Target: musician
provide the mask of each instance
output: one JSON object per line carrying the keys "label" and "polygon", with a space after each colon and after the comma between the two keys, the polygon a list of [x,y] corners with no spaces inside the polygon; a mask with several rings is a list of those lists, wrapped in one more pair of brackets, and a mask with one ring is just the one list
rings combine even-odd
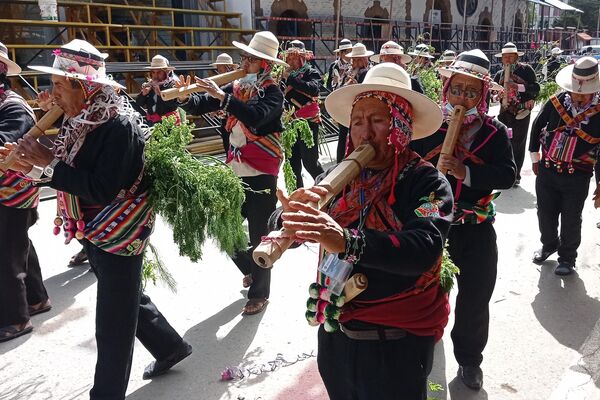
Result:
{"label": "musician", "polygon": [[456,59],[456,52],[452,50],[445,50],[442,54],[442,56],[438,59],[438,63],[442,64],[443,66],[447,66],[453,63]]}
{"label": "musician", "polygon": [[[246,194],[246,199],[242,209],[242,214],[248,221],[251,248],[235,255],[233,261],[244,275],[243,286],[249,287],[248,300],[243,309],[243,315],[259,314],[267,306],[270,293],[270,270],[259,267],[252,259],[252,252],[254,248],[268,232],[267,222],[269,217],[274,210],[277,200],[276,196],[277,178],[283,155],[280,143],[280,134],[283,129],[281,118],[283,109],[284,95],[270,74],[273,64],[289,66],[277,57],[279,42],[271,32],[265,31],[256,33],[248,45],[234,41],[233,45],[242,50],[240,66],[247,73],[246,77],[219,88],[213,81],[196,78],[196,84],[207,93],[182,97],[178,99],[185,111],[193,115],[198,115],[222,109],[229,114],[226,127],[230,135],[230,146],[226,162],[250,189]],[[190,76],[184,82],[180,82],[178,86],[190,85]]]}
{"label": "musician", "polygon": [[[348,74],[345,75],[338,88],[345,86],[362,82],[367,72],[371,67],[372,65],[369,61],[369,57],[373,55],[374,52],[367,50],[364,44],[360,43],[356,43],[352,48],[352,51],[345,55],[351,61],[351,68]],[[339,134],[336,154],[336,158],[338,163],[343,159],[346,152],[346,145],[348,141],[348,128],[340,125],[340,129]]]}
{"label": "musician", "polygon": [[547,62],[543,68],[545,77],[547,79],[553,80],[556,76],[557,73],[561,68],[562,63],[561,62],[560,57],[563,52],[559,47],[553,47],[551,50],[551,55]]}
{"label": "musician", "polygon": [[[28,236],[28,229],[37,221],[37,207],[39,199],[39,190],[20,174],[10,170],[0,174],[0,253],[2,257],[0,264],[0,342],[7,341],[31,332],[33,327],[30,321],[31,316],[51,310],[51,305],[43,281],[39,263],[35,248]],[[22,97],[10,89],[10,85],[7,75],[20,74],[21,68],[9,58],[7,48],[0,42],[0,146],[11,147],[8,143],[16,142],[20,138],[35,124],[35,116],[32,109]],[[4,156],[8,156],[8,149],[2,147]]]}
{"label": "musician", "polygon": [[[539,227],[541,235],[542,248],[534,253],[533,263],[542,264],[552,254],[558,250],[558,264],[555,270],[556,275],[567,275],[572,273],[576,265],[577,251],[581,241],[582,210],[589,191],[590,180],[595,165],[598,172],[597,161],[600,139],[600,105],[598,99],[600,88],[600,81],[597,60],[592,57],[582,57],[573,64],[562,69],[557,75],[555,80],[565,92],[551,97],[542,108],[532,126],[529,148],[531,155],[533,170],[536,175],[536,189]],[[598,196],[600,188],[597,184],[594,195]],[[558,231],[560,216],[560,233]]]}
{"label": "musician", "polygon": [[321,121],[319,102],[319,96],[322,79],[318,70],[311,65],[309,61],[312,57],[312,52],[306,50],[304,43],[298,40],[293,40],[288,45],[284,58],[290,67],[284,71],[282,76],[286,105],[294,110],[294,117],[306,119],[312,132],[314,145],[309,148],[299,137],[292,148],[292,155],[290,161],[291,166],[296,178],[296,187],[303,187],[302,164],[314,179],[324,171],[319,161],[319,128]]}
{"label": "musician", "polygon": [[341,87],[346,78],[346,75],[350,73],[351,69],[350,59],[346,57],[352,50],[352,44],[350,40],[344,38],[340,42],[338,48],[333,51],[337,54],[337,59],[330,64],[328,71],[328,79],[326,83],[326,88],[331,91]]}
{"label": "musician", "polygon": [[152,229],[154,214],[148,201],[150,182],[144,172],[144,144],[143,119],[125,98],[117,94],[116,90],[124,88],[106,75],[104,55],[86,41],[75,39],[53,52],[55,57],[53,66],[30,66],[30,68],[52,74],[52,98],[65,114],[59,134],[51,150],[27,134],[20,142],[16,151],[19,156],[18,168],[25,172],[35,166],[43,168],[44,181],[57,191],[58,216],[55,220],[55,233],[59,233],[61,224],[68,242],[73,238],[80,240],[89,258],[91,266],[98,280],[96,312],[96,339],[98,354],[93,386],[90,392],[90,399],[124,399],[129,377],[135,335],[157,360],[146,368],[143,377],[147,379],[163,373],[190,354],[192,349],[175,331],[141,289],[141,273],[144,249]]}
{"label": "musician", "polygon": [[430,54],[430,47],[426,44],[418,44],[413,51],[412,51],[407,54],[413,57],[413,62],[412,60],[413,65],[414,73],[421,69],[433,67],[433,62],[431,61],[435,58]]}
{"label": "musician", "polygon": [[163,117],[175,116],[177,124],[181,123],[180,115],[177,109],[178,106],[176,100],[164,101],[160,95],[160,91],[168,89],[173,87],[177,77],[173,72],[175,68],[169,65],[169,60],[159,54],[152,58],[151,65],[145,68],[150,70],[151,80],[143,84],[141,90],[136,99],[136,103],[147,110],[146,120],[149,126],[161,121]]}
{"label": "musician", "polygon": [[[502,59],[503,68],[494,75],[494,81],[498,83],[505,88],[503,96],[507,96],[506,106],[502,105],[497,119],[513,130],[511,141],[515,160],[517,167],[517,178],[514,185],[519,185],[521,178],[520,174],[524,159],[530,120],[530,111],[533,107],[535,99],[539,93],[540,87],[536,80],[536,74],[531,66],[518,61],[519,57],[523,55],[512,42],[507,42],[499,53],[494,56]],[[505,82],[505,68],[510,68],[510,76],[509,81]]]}
{"label": "musician", "polygon": [[448,171],[448,176],[454,195],[454,219],[448,238],[450,256],[461,272],[457,275],[458,287],[455,311],[455,322],[451,334],[456,359],[460,366],[459,375],[466,386],[479,391],[483,383],[483,375],[480,365],[483,359],[482,353],[487,342],[489,323],[489,301],[492,295],[496,279],[498,254],[495,231],[492,225],[495,219],[495,207],[493,201],[498,195],[493,190],[510,188],[515,181],[516,168],[506,127],[488,115],[487,94],[491,85],[490,62],[480,49],[462,52],[451,66],[440,68],[440,73],[448,77],[442,93],[442,108],[447,119],[457,105],[466,107],[465,117],[460,127],[460,135],[453,154],[439,155],[448,127],[448,121],[433,135],[412,143],[413,149],[426,159]]}
{"label": "musician", "polygon": [[[404,48],[394,41],[388,41],[382,45],[379,54],[375,54],[369,58],[375,63],[392,62],[406,69],[408,64],[412,61],[412,57],[408,54],[404,54]],[[419,93],[423,93],[423,89],[418,76],[413,76],[411,80],[412,91],[413,90]]]}
{"label": "musician", "polygon": [[[439,270],[441,257],[452,214],[452,196],[448,181],[433,167],[408,148],[411,138],[423,138],[439,128],[442,116],[439,107],[426,97],[411,90],[409,76],[401,67],[389,62],[374,67],[367,73],[363,83],[341,88],[329,95],[325,103],[328,113],[340,123],[351,127],[348,154],[361,144],[370,143],[375,147],[375,157],[352,183],[323,212],[311,206],[309,202],[318,202],[327,193],[324,188],[298,189],[287,198],[279,193],[283,206],[281,217],[275,212],[272,221],[280,220],[285,228],[294,231],[297,240],[318,242],[324,252],[323,257],[332,254],[336,263],[344,260],[352,265],[352,274],[363,273],[368,277],[368,288],[342,309],[340,329],[328,333],[322,325],[318,334],[318,367],[330,399],[334,400],[399,399],[425,399],[427,394],[427,377],[432,367],[434,343],[441,338],[448,316],[448,299],[439,286]],[[319,284],[327,286],[325,277],[320,275]]]}
{"label": "musician", "polygon": [[234,63],[232,58],[229,54],[225,53],[219,54],[214,62],[209,65],[215,67],[217,74],[221,74],[235,70],[239,68],[238,64]]}

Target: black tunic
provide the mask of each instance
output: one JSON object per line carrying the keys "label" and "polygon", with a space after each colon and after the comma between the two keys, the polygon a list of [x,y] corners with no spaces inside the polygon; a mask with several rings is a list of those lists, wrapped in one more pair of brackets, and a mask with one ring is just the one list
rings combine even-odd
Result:
{"label": "black tunic", "polygon": [[[169,113],[176,110],[178,106],[176,99],[165,101],[151,89],[146,96],[141,93],[139,93],[136,99],[136,103],[140,106],[146,109],[149,114],[158,114],[159,116],[163,116]],[[172,82],[160,86],[161,91],[174,87],[174,83]]]}
{"label": "black tunic", "polygon": [[[469,151],[474,151],[489,137],[486,143],[476,151],[475,155],[485,163],[480,165],[476,164],[470,159],[465,159],[464,164],[470,169],[470,186],[462,185],[459,199],[473,203],[490,194],[495,189],[507,189],[512,187],[516,177],[516,167],[506,126],[500,122],[488,117],[474,137]],[[411,147],[423,157],[443,143],[448,126],[445,122],[436,133],[425,138],[411,142]],[[452,187],[454,193],[456,195],[458,180],[449,174],[447,177]],[[429,161],[436,165],[440,155],[436,155]]]}
{"label": "black tunic", "polygon": [[294,77],[290,76],[286,79],[285,84],[289,88],[284,98],[290,103],[297,106],[298,104],[302,106],[313,101],[313,98],[318,97],[322,80],[322,79],[317,69],[311,66],[305,72]]}
{"label": "black tunic", "polygon": [[[545,167],[544,157],[552,142],[555,137],[553,132],[556,128],[566,125],[550,99],[548,100],[543,107],[537,117],[534,121],[531,130],[529,148],[529,152],[538,152],[541,146],[543,154],[540,167]],[[600,148],[599,144],[592,144],[580,138],[574,133],[568,136],[577,138],[573,155],[574,162],[573,165],[574,169],[573,173],[579,175],[591,177],[598,152]],[[600,138],[600,112],[592,116],[587,124],[580,124],[582,130],[593,138]],[[564,108],[564,100],[567,93],[561,93],[556,96]],[[568,174],[568,167],[565,165],[563,173]],[[558,173],[554,165],[550,165],[551,169]],[[544,128],[549,133],[544,135]],[[568,111],[567,111],[572,118],[574,116]],[[577,161],[586,161],[582,163]]]}
{"label": "black tunic", "polygon": [[[524,102],[535,99],[538,95],[540,90],[540,85],[538,84],[535,72],[531,66],[524,63],[518,62],[512,74],[511,79],[514,83],[525,85],[525,91],[518,93],[520,102]],[[504,85],[504,68],[502,68],[494,75],[494,81],[500,85]]]}
{"label": "black tunic", "polygon": [[[144,150],[145,142],[141,128],[136,124],[123,116],[117,116],[112,118],[87,134],[86,138],[74,160],[75,168],[61,161],[56,165],[50,186],[56,189],[79,197],[82,208],[90,206],[95,209],[104,207],[110,204],[121,190],[129,190],[139,176],[144,164]],[[149,179],[145,176],[139,185],[136,194],[140,194],[149,188]],[[84,219],[87,223],[95,215],[85,215]]]}

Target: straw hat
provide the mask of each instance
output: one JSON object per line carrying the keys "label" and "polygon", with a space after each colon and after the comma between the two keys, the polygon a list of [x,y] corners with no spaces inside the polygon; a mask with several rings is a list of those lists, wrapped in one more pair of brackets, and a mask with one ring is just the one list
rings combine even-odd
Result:
{"label": "straw hat", "polygon": [[173,70],[176,68],[171,66],[170,65],[168,59],[164,57],[161,55],[156,55],[152,58],[150,66],[144,68],[154,70]]}
{"label": "straw hat", "polygon": [[556,56],[562,54],[563,52],[559,47],[555,47],[551,49],[551,55]]}
{"label": "straw hat", "polygon": [[339,42],[339,47],[333,51],[336,52],[336,53],[340,51],[347,50],[351,50],[352,48],[352,44],[350,40],[345,38]]}
{"label": "straw hat", "polygon": [[109,54],[99,52],[96,48],[89,43],[79,39],[75,39],[59,48],[53,51],[55,58],[52,67],[32,65],[27,68],[47,73],[67,77],[124,89],[125,87],[119,84],[106,74],[105,58],[107,58]]}
{"label": "straw hat", "polygon": [[380,48],[380,53],[372,56],[370,58],[371,61],[378,63],[380,62],[380,56],[385,55],[397,55],[401,57],[401,62],[406,64],[412,61],[412,57],[404,53],[403,47],[397,43],[393,41],[388,41],[382,45],[381,50]]}
{"label": "straw hat", "polygon": [[516,54],[520,56],[524,55],[524,52],[518,51],[516,45],[511,42],[507,42],[503,47],[500,53],[495,54],[495,57],[500,58],[505,54]]}
{"label": "straw hat", "polygon": [[282,65],[289,66],[284,61],[278,58],[279,42],[273,33],[269,31],[262,31],[254,34],[249,44],[249,45],[239,42],[233,40],[232,44],[243,51],[256,57]]}
{"label": "straw hat", "polygon": [[18,74],[21,72],[21,68],[14,62],[8,57],[8,50],[6,46],[2,43],[0,41],[0,62],[6,64],[7,68],[7,75],[11,75]]}
{"label": "straw hat", "polygon": [[433,59],[434,58],[429,52],[429,48],[430,47],[425,44],[420,44],[415,47],[414,51],[407,53],[412,56],[417,56],[424,57],[429,59]]}
{"label": "straw hat", "polygon": [[210,64],[211,66],[224,65],[231,65],[236,67],[239,65],[235,63],[234,63],[232,58],[229,54],[225,53],[221,53],[223,54],[219,54],[214,62]]}
{"label": "straw hat", "polygon": [[334,91],[325,99],[325,105],[328,112],[337,122],[344,126],[349,126],[350,122],[353,102],[358,94],[370,91],[383,91],[398,95],[408,101],[413,109],[413,139],[419,139],[434,133],[441,125],[443,118],[442,113],[438,105],[427,97],[412,90],[410,76],[403,68],[393,63],[382,63],[373,67],[367,72],[363,83],[345,86]]}
{"label": "straw hat", "polygon": [[452,50],[446,50],[442,55],[439,60],[440,63],[451,64],[456,58],[456,52]]}
{"label": "straw hat", "polygon": [[578,59],[575,63],[564,68],[558,72],[555,79],[557,84],[566,91],[582,94],[588,94],[595,93],[600,91],[600,78],[599,73],[598,60],[592,57],[587,56]]}
{"label": "straw hat", "polygon": [[460,53],[452,64],[444,67],[439,67],[439,74],[445,77],[449,77],[456,73],[473,77],[480,80],[484,80],[490,82],[490,90],[502,90],[503,87],[492,81],[489,70],[490,68],[490,62],[486,55],[479,49],[475,49]]}
{"label": "straw hat", "polygon": [[349,58],[354,58],[369,57],[374,54],[374,52],[369,50],[367,50],[365,45],[361,43],[357,43],[352,47],[352,51],[345,56]]}

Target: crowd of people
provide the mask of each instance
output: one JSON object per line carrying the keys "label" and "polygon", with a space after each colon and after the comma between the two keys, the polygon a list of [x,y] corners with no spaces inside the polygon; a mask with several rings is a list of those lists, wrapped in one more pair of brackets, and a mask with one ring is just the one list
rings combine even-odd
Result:
{"label": "crowd of people", "polygon": [[[20,73],[20,67],[9,59],[7,49],[0,45],[0,150],[3,159],[17,160],[0,177],[0,243],[5,253],[0,268],[0,343],[32,332],[31,316],[52,309],[35,250],[27,232],[37,219],[40,182],[57,190],[56,233],[63,229],[68,240],[76,238],[84,248],[71,261],[75,264],[88,260],[98,280],[96,312],[97,363],[90,399],[125,399],[136,336],[156,359],[144,370],[144,379],[156,378],[193,352],[144,292],[141,282],[142,259],[155,219],[149,200],[151,187],[144,166],[144,144],[152,125],[171,115],[179,125],[184,111],[189,115],[213,114],[218,117],[229,167],[248,189],[240,214],[248,221],[249,246],[232,257],[249,292],[243,315],[261,314],[269,304],[271,271],[256,264],[251,254],[272,228],[283,227],[297,241],[317,242],[321,247],[318,279],[310,287],[316,303],[311,323],[318,326],[318,368],[331,400],[363,399],[427,399],[427,378],[434,363],[434,345],[442,336],[450,314],[449,296],[439,282],[445,245],[459,272],[451,338],[462,382],[475,391],[483,386],[482,362],[490,320],[489,304],[496,281],[498,250],[494,226],[497,192],[519,185],[529,136],[529,154],[535,175],[541,248],[531,258],[539,264],[558,251],[557,276],[573,273],[581,238],[581,217],[600,146],[600,80],[597,60],[584,56],[565,68],[547,65],[561,89],[544,104],[529,130],[531,114],[540,86],[531,67],[518,59],[522,54],[513,43],[506,43],[496,57],[502,60],[502,69],[492,77],[490,59],[479,49],[461,52],[445,51],[436,62],[428,45],[420,44],[407,53],[401,45],[390,40],[376,54],[361,44],[341,39],[325,80],[311,62],[313,54],[301,40],[290,41],[282,51],[278,40],[271,32],[256,32],[249,44],[233,42],[240,52],[239,65],[228,54],[220,54],[213,65],[219,74],[241,68],[245,76],[221,87],[209,79],[177,76],[166,58],[157,54],[148,68],[152,77],[143,84],[135,102],[147,111],[143,117],[119,91],[125,89],[106,74],[105,55],[86,41],[75,40],[54,51],[54,65],[29,67],[52,75],[52,91],[39,94],[38,102],[43,111],[58,106],[64,113],[58,136],[51,149],[29,134],[37,119],[29,104],[11,88],[7,76]],[[356,178],[323,209],[314,206],[331,194],[321,186],[304,188],[303,167],[318,184],[330,171],[319,163],[319,148],[297,140],[290,161],[299,189],[287,194],[276,187],[284,155],[281,143],[284,111],[307,121],[316,144],[319,140],[322,109],[319,98],[323,86],[330,91],[323,108],[340,125],[336,159],[339,164],[360,145],[370,144],[376,153]],[[346,304],[333,294],[326,268],[345,269],[368,277],[368,287]],[[418,71],[433,69],[442,83],[439,103],[426,96]],[[164,101],[160,91],[186,87],[194,83],[203,91]],[[500,114],[493,118],[488,111],[492,99],[500,100]],[[449,152],[444,145],[451,129],[459,139]]]}

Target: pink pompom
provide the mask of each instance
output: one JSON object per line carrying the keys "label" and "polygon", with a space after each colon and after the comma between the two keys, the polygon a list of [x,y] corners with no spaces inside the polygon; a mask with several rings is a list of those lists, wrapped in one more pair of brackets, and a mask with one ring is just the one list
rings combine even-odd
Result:
{"label": "pink pompom", "polygon": [[85,222],[82,220],[78,220],[76,225],[78,230],[81,231],[83,231],[85,227]]}
{"label": "pink pompom", "polygon": [[317,312],[321,314],[324,313],[324,312],[326,308],[329,303],[327,301],[319,300],[317,303]]}
{"label": "pink pompom", "polygon": [[53,234],[55,235],[59,235],[61,230],[60,227],[61,226],[55,226],[53,229]]}
{"label": "pink pompom", "polygon": [[74,224],[72,220],[67,220],[64,224],[64,229],[68,231],[74,229]]}
{"label": "pink pompom", "polygon": [[321,324],[323,324],[325,322],[326,318],[324,314],[322,313],[317,313],[316,318],[317,321]]}
{"label": "pink pompom", "polygon": [[221,380],[224,381],[234,380],[234,375],[232,369],[229,367],[222,371],[221,376]]}

